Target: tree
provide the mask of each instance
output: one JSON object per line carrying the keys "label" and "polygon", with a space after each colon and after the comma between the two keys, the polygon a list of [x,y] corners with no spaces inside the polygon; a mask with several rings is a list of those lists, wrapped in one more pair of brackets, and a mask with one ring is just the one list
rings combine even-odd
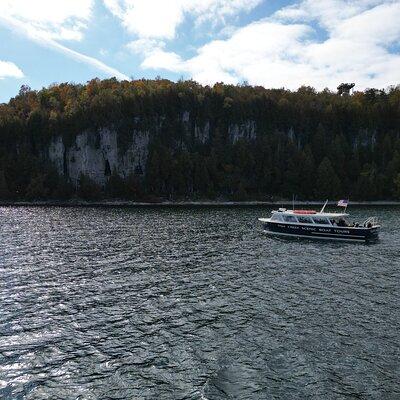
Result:
{"label": "tree", "polygon": [[358,197],[364,199],[369,200],[376,199],[379,195],[378,179],[376,166],[373,164],[365,164],[362,169],[357,184],[357,189]]}
{"label": "tree", "polygon": [[71,198],[74,193],[74,191],[73,187],[70,182],[69,182],[63,177],[59,177],[59,178],[56,184],[52,193],[52,197],[59,200],[66,200],[70,198]]}
{"label": "tree", "polygon": [[112,198],[125,198],[127,194],[127,187],[126,183],[123,178],[120,177],[116,172],[117,171],[113,171],[113,172],[109,178],[105,188],[105,191],[106,195]]}
{"label": "tree", "polygon": [[97,200],[102,197],[101,196],[101,190],[99,186],[91,179],[85,175],[81,174],[79,179],[78,186],[78,191],[77,193],[79,197],[85,200]]}
{"label": "tree", "polygon": [[8,187],[5,177],[4,171],[2,170],[0,170],[0,199],[6,199],[10,198],[11,194]]}
{"label": "tree", "polygon": [[320,163],[324,157],[326,153],[327,147],[327,140],[326,133],[325,129],[321,123],[320,122],[315,133],[313,136],[311,143],[312,147],[312,151],[315,159],[317,163]]}
{"label": "tree", "polygon": [[396,198],[400,200],[400,173],[399,173],[394,180],[394,182],[395,194]]}
{"label": "tree", "polygon": [[236,201],[243,201],[248,199],[248,194],[245,185],[246,184],[242,181],[241,180],[238,184],[233,196],[233,199]]}
{"label": "tree", "polygon": [[302,151],[300,164],[298,165],[299,173],[299,177],[301,190],[300,194],[306,199],[312,199],[315,194],[315,181],[316,171],[314,158],[310,147],[307,145],[303,153]]}
{"label": "tree", "polygon": [[333,168],[331,162],[329,158],[325,157],[319,166],[317,172],[317,179],[316,196],[321,196],[322,199],[327,198],[334,198],[341,193],[341,184],[338,177]]}
{"label": "tree", "polygon": [[27,199],[32,200],[45,199],[47,198],[49,194],[49,190],[46,181],[47,176],[44,174],[39,174],[37,175],[32,177],[30,182],[26,190],[26,194],[25,195]]}

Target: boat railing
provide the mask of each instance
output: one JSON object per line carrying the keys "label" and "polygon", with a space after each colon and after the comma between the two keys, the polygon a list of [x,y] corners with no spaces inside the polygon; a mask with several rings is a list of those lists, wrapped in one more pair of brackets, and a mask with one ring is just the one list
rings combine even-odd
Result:
{"label": "boat railing", "polygon": [[363,226],[365,227],[372,226],[370,227],[377,226],[379,224],[378,217],[374,216],[373,217],[369,217],[368,219],[364,221]]}

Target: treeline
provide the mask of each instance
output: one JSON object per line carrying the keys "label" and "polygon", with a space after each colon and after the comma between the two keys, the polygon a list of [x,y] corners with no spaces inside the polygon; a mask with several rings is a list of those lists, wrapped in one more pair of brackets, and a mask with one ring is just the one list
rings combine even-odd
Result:
{"label": "treeline", "polygon": [[[400,86],[384,90],[371,89],[343,97],[328,90],[317,92],[311,87],[301,87],[296,91],[239,85],[216,84],[212,86],[202,86],[193,81],[180,81],[176,83],[164,79],[123,81],[94,79],[85,85],[65,83],[35,91],[23,85],[18,95],[6,104],[0,104],[0,199],[66,199],[77,196],[88,199],[121,198],[138,200],[177,199],[231,199],[235,200],[292,198],[292,193],[303,199],[319,199],[343,197],[360,200],[400,199]],[[150,131],[149,155],[143,168],[127,178],[121,178],[121,171],[108,171],[107,182],[102,188],[82,174],[78,185],[74,185],[66,174],[58,174],[46,155],[52,136],[62,135],[65,146],[71,145],[77,135],[85,131],[94,132],[105,126],[118,131],[119,148],[127,145],[134,130]],[[200,130],[203,134],[202,138],[196,133]]]}

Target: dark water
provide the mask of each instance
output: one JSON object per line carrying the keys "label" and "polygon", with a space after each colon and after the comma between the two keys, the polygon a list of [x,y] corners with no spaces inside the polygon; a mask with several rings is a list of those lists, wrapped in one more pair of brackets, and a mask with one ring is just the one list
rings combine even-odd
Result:
{"label": "dark water", "polygon": [[156,208],[152,209],[50,208],[0,208],[0,399],[400,399],[400,208],[362,208],[351,211],[361,216],[377,215],[384,223],[380,242],[373,245],[271,239],[262,236],[256,218],[267,215],[268,208]]}

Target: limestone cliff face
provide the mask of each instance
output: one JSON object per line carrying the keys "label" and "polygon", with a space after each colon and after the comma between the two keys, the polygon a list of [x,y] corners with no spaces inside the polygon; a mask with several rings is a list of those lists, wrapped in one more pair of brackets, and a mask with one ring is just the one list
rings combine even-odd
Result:
{"label": "limestone cliff face", "polygon": [[[98,184],[104,186],[112,173],[116,173],[123,178],[138,172],[145,174],[146,165],[149,152],[150,132],[146,130],[133,130],[123,145],[118,142],[118,131],[110,128],[103,128],[96,131],[87,131],[76,135],[73,143],[66,146],[61,135],[53,138],[49,146],[46,157],[52,162],[59,174],[65,176],[74,186],[78,185],[82,173]],[[210,121],[192,121],[190,113],[186,111],[179,118],[186,136],[199,145],[206,145],[212,138],[213,128]],[[257,132],[256,122],[248,120],[241,123],[233,123],[227,127],[229,140],[233,143],[241,139],[255,140]],[[164,118],[160,117],[153,127],[152,136],[162,135]]]}
{"label": "limestone cliff face", "polygon": [[65,176],[70,180],[72,184],[77,185],[80,175],[83,174],[90,178],[98,184],[104,186],[109,176],[114,172],[122,177],[126,177],[138,171],[144,172],[148,155],[149,133],[147,132],[134,131],[128,145],[123,149],[119,146],[117,138],[117,131],[104,128],[94,132],[84,132],[76,136],[75,140],[71,146],[66,147],[61,136],[55,137],[50,144],[48,151],[49,158],[56,168],[59,174]]}
{"label": "limestone cliff face", "polygon": [[255,121],[248,120],[240,124],[233,124],[229,126],[228,131],[230,139],[233,143],[234,143],[241,139],[246,140],[254,140],[256,137],[256,125]]}

